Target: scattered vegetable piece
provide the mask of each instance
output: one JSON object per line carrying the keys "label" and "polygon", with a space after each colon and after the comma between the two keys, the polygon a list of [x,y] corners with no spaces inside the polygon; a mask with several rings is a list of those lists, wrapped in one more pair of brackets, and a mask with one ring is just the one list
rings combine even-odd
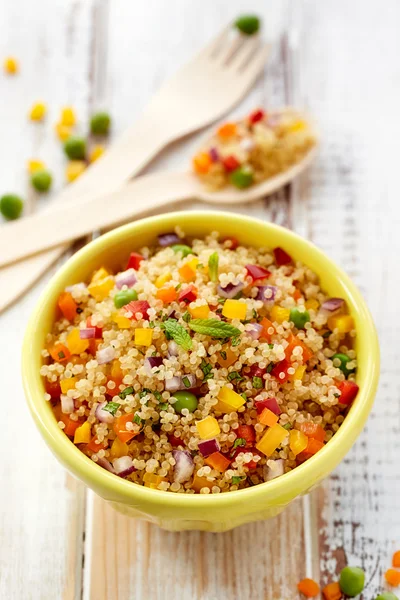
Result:
{"label": "scattered vegetable piece", "polygon": [[86,169],[86,162],[79,160],[72,160],[67,164],[65,173],[67,181],[71,182],[78,178]]}
{"label": "scattered vegetable piece", "polygon": [[46,192],[50,189],[52,182],[52,176],[49,171],[44,169],[39,169],[41,170],[36,170],[32,173],[31,177],[31,181],[32,185],[37,191],[42,192]]}
{"label": "scattered vegetable piece", "polygon": [[343,596],[338,582],[332,582],[334,583],[330,583],[323,588],[322,592],[324,599],[325,600],[341,600]]}
{"label": "scattered vegetable piece", "polygon": [[385,572],[385,576],[384,574],[386,580],[391,586],[396,587],[400,586],[400,571],[398,571],[392,568],[390,568]]}
{"label": "scattered vegetable piece", "polygon": [[64,146],[64,151],[68,158],[72,160],[84,160],[86,153],[86,141],[83,137],[77,136],[71,136],[65,141]]}
{"label": "scattered vegetable piece", "polygon": [[98,112],[94,114],[91,118],[90,123],[90,130],[93,135],[101,135],[103,136],[108,135],[110,128],[111,123],[111,119],[108,113],[101,111],[103,112]]}
{"label": "scattered vegetable piece", "polygon": [[259,31],[261,22],[259,17],[255,15],[241,15],[235,22],[235,27],[242,33],[246,35],[253,35]]}
{"label": "scattered vegetable piece", "polygon": [[32,107],[29,114],[29,117],[31,121],[42,121],[44,118],[46,114],[47,110],[46,105],[42,102],[36,102]]}
{"label": "scattered vegetable piece", "polygon": [[297,585],[298,590],[305,596],[308,598],[312,598],[316,597],[319,593],[320,589],[318,584],[313,580],[308,578],[304,578],[306,579],[301,580]]}
{"label": "scattered vegetable piece", "polygon": [[90,150],[89,157],[89,162],[92,163],[96,161],[103,155],[105,151],[105,147],[102,145],[97,144],[99,145],[92,146],[94,147]]}
{"label": "scattered vegetable piece", "polygon": [[10,75],[14,75],[15,74],[19,71],[19,67],[17,59],[15,57],[9,56],[4,59],[3,67],[5,72]]}
{"label": "scattered vegetable piece", "polygon": [[8,220],[14,220],[19,218],[23,210],[24,203],[22,199],[18,196],[14,194],[4,194],[0,199],[0,211],[4,218]]}
{"label": "scattered vegetable piece", "polygon": [[341,591],[346,595],[350,597],[355,597],[363,591],[365,582],[365,573],[361,568],[348,566],[341,570],[340,576],[339,583]]}

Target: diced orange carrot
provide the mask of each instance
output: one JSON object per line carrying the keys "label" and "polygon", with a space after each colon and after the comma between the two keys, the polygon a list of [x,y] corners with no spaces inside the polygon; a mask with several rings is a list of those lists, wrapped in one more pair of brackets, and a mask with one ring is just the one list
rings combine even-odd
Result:
{"label": "diced orange carrot", "polygon": [[306,448],[302,453],[298,454],[297,459],[300,462],[304,462],[302,461],[306,460],[315,454],[324,447],[324,443],[318,440],[313,438],[309,438],[308,440],[308,444]]}
{"label": "diced orange carrot", "polygon": [[312,351],[296,336],[295,337],[292,333],[288,339],[288,345],[285,351],[286,360],[290,360],[292,354],[295,347],[299,346],[303,349],[302,358],[303,363],[308,361],[313,355]]}
{"label": "diced orange carrot", "polygon": [[62,292],[59,297],[58,301],[58,305],[62,313],[65,318],[71,321],[74,319],[77,314],[77,305],[71,294],[68,292]]}
{"label": "diced orange carrot", "polygon": [[297,301],[298,300],[301,298],[302,298],[302,293],[296,287],[295,290],[293,294],[292,295],[293,299]]}
{"label": "diced orange carrot", "polygon": [[168,304],[172,302],[177,299],[177,294],[176,289],[172,286],[169,286],[158,289],[156,293],[156,297],[161,300],[164,304]]}
{"label": "diced orange carrot", "polygon": [[392,566],[396,568],[400,568],[400,550],[398,551],[396,551],[393,555],[392,562]]}
{"label": "diced orange carrot", "polygon": [[319,425],[309,421],[301,423],[299,428],[307,437],[316,439],[321,442],[324,442],[326,433],[324,429]]}
{"label": "diced orange carrot", "polygon": [[264,408],[264,409],[260,415],[259,418],[260,423],[269,426],[267,427],[271,427],[277,423],[279,419],[279,416],[274,413],[269,409],[268,408]]}
{"label": "diced orange carrot", "polygon": [[99,443],[97,441],[97,436],[94,436],[91,441],[87,444],[86,448],[96,453],[101,449],[105,449],[109,446],[107,442]]}
{"label": "diced orange carrot", "polygon": [[126,424],[129,422],[132,423],[134,417],[133,413],[129,413],[121,416],[116,419],[113,427],[114,431],[118,437],[122,442],[127,442],[137,435],[137,432],[135,432],[126,428]]}
{"label": "diced orange carrot", "polygon": [[322,592],[324,599],[325,600],[341,600],[343,596],[338,582],[332,582],[327,585],[323,588]]}
{"label": "diced orange carrot", "polygon": [[237,127],[235,123],[233,123],[227,122],[219,127],[217,131],[217,134],[220,138],[225,139],[231,137],[235,135],[237,131]]}
{"label": "diced orange carrot", "polygon": [[312,598],[318,595],[320,590],[319,586],[314,580],[307,578],[306,578],[302,580],[297,584],[298,590],[308,598]]}
{"label": "diced orange carrot", "polygon": [[71,355],[71,354],[68,348],[63,344],[59,342],[56,342],[53,347],[49,348],[49,352],[53,359],[57,362],[63,362],[68,360]]}
{"label": "diced orange carrot", "polygon": [[385,578],[388,583],[392,586],[397,588],[400,584],[400,571],[390,568],[385,573]]}
{"label": "diced orange carrot", "polygon": [[200,492],[201,489],[207,487],[210,489],[214,486],[213,482],[208,480],[206,477],[201,477],[197,475],[197,472],[194,477],[192,485],[192,489],[197,493],[201,493]]}
{"label": "diced orange carrot", "polygon": [[205,459],[205,462],[210,466],[216,470],[220,472],[224,472],[229,467],[231,461],[224,456],[219,452],[214,452]]}
{"label": "diced orange carrot", "polygon": [[64,422],[65,426],[63,430],[66,435],[71,437],[74,436],[76,429],[84,423],[84,420],[79,420],[75,421],[71,419],[68,415],[61,415],[60,420]]}
{"label": "diced orange carrot", "polygon": [[271,328],[274,332],[276,330],[275,329],[271,321],[265,317],[261,320],[260,324],[261,324],[263,329],[262,330],[260,337],[260,339],[264,339],[268,342],[272,341],[271,340],[272,334],[268,332]]}
{"label": "diced orange carrot", "polygon": [[193,167],[196,173],[201,174],[206,174],[210,168],[212,161],[210,157],[207,153],[203,152],[200,153],[196,155],[195,155],[192,162],[193,162]]}

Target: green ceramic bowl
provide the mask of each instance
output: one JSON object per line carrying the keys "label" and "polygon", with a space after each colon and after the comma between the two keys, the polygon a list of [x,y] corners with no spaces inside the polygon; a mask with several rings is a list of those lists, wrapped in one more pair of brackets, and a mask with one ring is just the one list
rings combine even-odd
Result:
{"label": "green ceramic bowl", "polygon": [[[144,219],[119,228],[89,244],[74,255],[54,276],[42,295],[30,319],[23,344],[22,369],[24,387],[30,410],[44,439],[54,454],[65,468],[120,511],[131,516],[146,519],[170,530],[198,529],[212,531],[224,531],[244,523],[274,517],[297,496],[307,493],[334,469],[348,452],[363,428],[373,403],[379,377],[379,348],[374,324],[361,294],[345,273],[316,247],[290,231],[267,222],[223,212],[197,212],[185,211]],[[344,298],[355,321],[358,334],[356,344],[358,365],[357,380],[361,390],[340,429],[321,451],[296,469],[272,481],[246,489],[217,495],[188,495],[163,492],[136,485],[117,477],[98,466],[81,452],[63,433],[58,427],[50,405],[44,399],[44,387],[39,371],[41,364],[41,350],[44,346],[46,335],[52,328],[58,295],[67,286],[89,278],[92,271],[101,265],[118,268],[131,251],[155,241],[157,235],[172,230],[177,224],[190,236],[203,236],[216,229],[225,236],[236,236],[243,245],[282,247],[294,257],[307,265],[320,276],[321,285],[329,295]]]}

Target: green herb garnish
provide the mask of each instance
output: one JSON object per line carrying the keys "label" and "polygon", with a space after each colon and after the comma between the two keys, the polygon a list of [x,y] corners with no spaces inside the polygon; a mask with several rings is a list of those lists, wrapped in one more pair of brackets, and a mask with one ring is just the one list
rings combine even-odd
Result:
{"label": "green herb garnish", "polygon": [[246,392],[245,394],[244,392],[240,394],[243,399],[247,402],[247,397]]}
{"label": "green herb garnish", "polygon": [[225,360],[227,359],[227,356],[226,351],[221,351],[220,353],[221,357]]}
{"label": "green herb garnish", "polygon": [[233,445],[233,449],[237,449],[235,448],[240,447],[246,446],[246,440],[243,438],[237,438],[234,443]]}
{"label": "green herb garnish", "polygon": [[196,269],[200,269],[204,268],[204,265],[202,263],[199,263],[196,265]]}
{"label": "green herb garnish", "polygon": [[192,330],[203,335],[210,336],[217,339],[223,339],[228,338],[235,337],[240,335],[240,330],[233,326],[228,323],[221,321],[217,319],[194,319],[190,321],[189,326]]}
{"label": "green herb garnish", "polygon": [[145,388],[139,392],[139,398],[141,399],[152,392],[150,391],[152,390]]}
{"label": "green herb garnish", "polygon": [[231,341],[231,346],[233,347],[238,346],[241,342],[241,340],[240,335],[236,335],[238,336],[233,337]]}
{"label": "green herb garnish", "polygon": [[203,381],[207,381],[207,380],[212,378],[213,377],[212,368],[211,364],[208,363],[203,359],[200,365],[200,367],[204,375]]}
{"label": "green herb garnish", "polygon": [[236,371],[232,371],[232,372],[228,374],[228,380],[232,382],[232,381],[236,380],[240,381],[244,379],[240,374],[240,373]]}
{"label": "green herb garnish", "polygon": [[119,393],[119,397],[122,399],[124,399],[129,395],[134,393],[134,388],[131,386],[129,386]]}
{"label": "green herb garnish", "polygon": [[175,288],[176,291],[179,291],[182,286],[182,283],[179,283]]}
{"label": "green herb garnish", "polygon": [[[172,319],[167,319],[164,324],[166,333],[170,335],[175,342],[186,350],[190,350],[192,347],[192,340],[189,334],[184,327]],[[193,321],[191,321],[190,326],[191,328]]]}
{"label": "green herb garnish", "polygon": [[223,298],[219,298],[218,300],[218,304],[224,304],[226,300]]}
{"label": "green herb garnish", "polygon": [[191,384],[189,378],[186,376],[185,375],[182,379],[182,381],[183,383],[186,388],[190,388]]}
{"label": "green herb garnish", "polygon": [[142,419],[140,418],[138,414],[135,414],[133,420],[133,422],[139,425],[142,423]]}
{"label": "green herb garnish", "polygon": [[258,314],[256,310],[254,309],[253,308],[252,315],[253,313],[253,318],[257,320],[258,318]]}
{"label": "green herb garnish", "polygon": [[149,321],[149,328],[155,328],[156,324],[154,321]]}
{"label": "green herb garnish", "polygon": [[286,424],[282,426],[282,427],[287,430],[291,430],[292,429],[292,425],[289,423]]}
{"label": "green herb garnish", "polygon": [[182,315],[182,319],[187,323],[189,323],[189,322],[192,318],[191,314],[187,311]]}
{"label": "green herb garnish", "polygon": [[330,337],[328,336],[330,336],[332,332],[331,331],[327,331],[323,333],[322,337],[326,339]]}
{"label": "green herb garnish", "polygon": [[268,344],[269,348],[269,349],[273,349],[274,348],[274,344],[270,343]]}
{"label": "green herb garnish", "polygon": [[169,405],[167,404],[169,403],[163,402],[165,403],[160,403],[159,406],[160,410],[167,410]]}
{"label": "green herb garnish", "polygon": [[210,280],[214,283],[218,281],[218,273],[219,257],[217,252],[214,252],[214,253],[210,255],[208,262],[209,276]]}
{"label": "green herb garnish", "polygon": [[255,376],[252,381],[254,389],[261,389],[263,386],[263,379],[260,377]]}
{"label": "green herb garnish", "polygon": [[162,396],[160,392],[156,390],[153,393],[153,394],[158,401],[160,402],[162,398]]}
{"label": "green herb garnish", "polygon": [[114,416],[115,416],[116,412],[120,406],[120,404],[116,402],[110,402],[105,406],[102,409],[110,413]]}
{"label": "green herb garnish", "polygon": [[232,479],[232,484],[237,485],[241,483],[239,482],[241,482],[243,478],[240,476],[233,476]]}
{"label": "green herb garnish", "polygon": [[267,367],[266,371],[267,373],[271,373],[274,367],[274,363],[270,363]]}

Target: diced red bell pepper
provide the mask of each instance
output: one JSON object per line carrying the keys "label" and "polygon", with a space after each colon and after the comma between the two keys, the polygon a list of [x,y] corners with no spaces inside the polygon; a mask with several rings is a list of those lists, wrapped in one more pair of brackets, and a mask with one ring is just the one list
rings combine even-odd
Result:
{"label": "diced red bell pepper", "polygon": [[249,264],[245,266],[247,273],[251,278],[253,282],[267,278],[271,276],[271,272],[267,269],[261,266]]}
{"label": "diced red bell pepper", "polygon": [[86,448],[91,451],[95,453],[96,453],[101,449],[105,449],[109,446],[107,442],[97,443],[97,436],[94,436],[91,441],[87,444]]}
{"label": "diced red bell pepper", "polygon": [[183,447],[184,444],[181,438],[178,437],[173,434],[169,434],[168,436],[168,440],[172,447],[177,447],[180,445],[182,445]]}
{"label": "diced red bell pepper", "polygon": [[[281,361],[274,366],[271,372],[272,377],[273,376],[281,382],[286,382],[289,377],[288,369],[291,367],[291,363],[285,359]],[[283,374],[283,377],[280,375]]]}
{"label": "diced red bell pepper", "polygon": [[255,431],[253,426],[251,425],[247,425],[243,424],[245,425],[239,425],[239,426],[236,431],[238,438],[242,438],[246,440],[246,446],[252,446],[254,443],[256,439]]}
{"label": "diced red bell pepper", "polygon": [[324,443],[314,438],[308,438],[308,444],[304,451],[298,454],[296,458],[299,463],[303,462],[315,454],[324,447]]}
{"label": "diced red bell pepper", "polygon": [[142,318],[145,320],[149,320],[148,311],[150,307],[149,303],[147,301],[135,300],[130,302],[124,306],[125,311],[129,311],[132,315],[132,319],[136,320],[136,313],[140,313],[144,316]]}
{"label": "diced red bell pepper", "polygon": [[257,414],[261,414],[265,408],[267,408],[272,412],[277,415],[281,415],[281,410],[277,402],[276,398],[271,398],[267,399],[258,401],[255,402],[255,407],[257,411]]}
{"label": "diced red bell pepper", "polygon": [[359,390],[359,386],[353,381],[349,380],[345,380],[336,384],[341,393],[339,400],[340,404],[351,405],[356,397]]}
{"label": "diced red bell pepper", "polygon": [[196,300],[197,296],[197,288],[192,284],[190,284],[179,292],[178,298],[179,302],[184,302],[188,304],[193,301]]}
{"label": "diced red bell pepper", "polygon": [[222,244],[223,243],[227,241],[230,241],[230,248],[231,250],[235,250],[239,245],[239,241],[236,238],[232,237],[226,237],[221,240]]}
{"label": "diced red bell pepper", "polygon": [[230,155],[225,158],[224,158],[222,162],[225,169],[229,172],[236,170],[240,165],[240,163],[236,158],[235,156],[231,155]]}
{"label": "diced red bell pepper", "polygon": [[315,439],[321,442],[324,442],[326,434],[324,429],[319,425],[309,421],[300,424],[300,429],[307,437]]}
{"label": "diced red bell pepper", "polygon": [[73,437],[77,428],[83,424],[85,422],[84,419],[80,419],[76,421],[71,419],[68,415],[62,415],[61,418],[65,425],[65,427],[63,430],[66,435],[70,437]]}
{"label": "diced red bell pepper", "polygon": [[127,265],[126,269],[132,268],[136,270],[138,270],[140,266],[140,264],[144,259],[144,258],[141,254],[134,252],[133,251],[130,255]]}
{"label": "diced red bell pepper", "polygon": [[51,382],[47,380],[45,380],[45,386],[46,392],[50,395],[52,400],[58,400],[60,397],[61,393],[61,389],[59,381]]}
{"label": "diced red bell pepper", "polygon": [[265,117],[265,112],[261,109],[257,109],[250,113],[249,117],[249,121],[251,124],[255,124],[257,122],[261,120]]}
{"label": "diced red bell pepper", "polygon": [[274,252],[275,260],[278,266],[286,265],[291,263],[293,262],[291,257],[286,251],[279,247],[275,247]]}
{"label": "diced red bell pepper", "polygon": [[261,368],[256,364],[254,366],[253,364],[250,368],[249,376],[252,377],[261,377],[261,379],[266,372],[266,368],[263,369]]}
{"label": "diced red bell pepper", "polygon": [[303,349],[302,358],[303,363],[305,363],[312,358],[313,354],[311,350],[296,336],[290,334],[288,341],[288,345],[285,350],[285,356],[287,360],[290,360],[292,354],[295,347],[299,346]]}
{"label": "diced red bell pepper", "polygon": [[[250,452],[254,455],[262,456],[259,452],[259,451],[254,448],[245,448],[239,447],[233,453],[231,458],[232,462],[235,461],[236,457],[240,454],[244,452]],[[252,460],[244,465],[250,470],[254,470],[257,468],[258,462]]]}
{"label": "diced red bell pepper", "polygon": [[87,328],[94,328],[95,330],[95,338],[97,339],[101,339],[103,335],[103,326],[93,325],[91,321],[91,317],[88,317],[87,320]]}

